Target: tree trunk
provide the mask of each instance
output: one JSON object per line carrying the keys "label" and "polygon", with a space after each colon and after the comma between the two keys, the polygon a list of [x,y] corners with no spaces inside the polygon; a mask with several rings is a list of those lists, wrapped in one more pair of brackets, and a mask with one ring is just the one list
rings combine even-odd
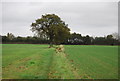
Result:
{"label": "tree trunk", "polygon": [[49,48],[53,47],[53,43],[51,41],[50,44]]}
{"label": "tree trunk", "polygon": [[50,40],[50,44],[49,48],[53,47],[53,39],[51,35]]}

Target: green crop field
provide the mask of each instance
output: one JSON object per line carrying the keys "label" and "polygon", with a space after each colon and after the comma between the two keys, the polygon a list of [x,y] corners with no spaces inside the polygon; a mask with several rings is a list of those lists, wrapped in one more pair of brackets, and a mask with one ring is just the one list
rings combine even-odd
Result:
{"label": "green crop field", "polygon": [[55,79],[53,78],[60,79],[117,79],[118,77],[118,47],[116,46],[104,46],[84,45],[64,45],[65,49],[65,53],[61,52],[62,53],[57,53],[55,52],[55,48],[48,48],[48,45],[42,45],[36,44],[38,45],[32,44],[2,44],[2,75],[3,79]]}

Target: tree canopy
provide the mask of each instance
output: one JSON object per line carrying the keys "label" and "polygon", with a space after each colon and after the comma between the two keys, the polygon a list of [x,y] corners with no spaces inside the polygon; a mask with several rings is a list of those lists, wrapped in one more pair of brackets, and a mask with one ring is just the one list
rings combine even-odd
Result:
{"label": "tree canopy", "polygon": [[[119,39],[114,38],[114,37],[110,35],[112,34],[102,37],[92,37],[88,35],[84,36],[81,35],[83,34],[77,33],[71,33],[69,37],[69,38],[64,39],[64,41],[63,41],[59,44],[74,45],[120,45],[120,43]],[[49,40],[45,38],[35,37],[37,36],[31,36],[23,37],[19,36],[15,37],[11,32],[11,34],[12,36],[9,35],[10,33],[4,36],[1,36],[0,34],[0,38],[2,38],[2,43],[6,43],[10,44],[8,43],[23,44],[49,44]],[[55,40],[58,42],[60,41]],[[60,37],[62,36],[57,36]]]}
{"label": "tree canopy", "polygon": [[70,29],[68,28],[68,24],[67,24],[63,21],[62,21],[60,17],[54,14],[45,14],[47,15],[42,15],[42,17],[36,20],[35,21],[35,22],[31,24],[32,29],[31,27],[32,32],[35,32],[38,37],[40,37],[47,38],[50,42],[50,46],[52,46],[54,44],[59,44],[69,37],[70,33]]}

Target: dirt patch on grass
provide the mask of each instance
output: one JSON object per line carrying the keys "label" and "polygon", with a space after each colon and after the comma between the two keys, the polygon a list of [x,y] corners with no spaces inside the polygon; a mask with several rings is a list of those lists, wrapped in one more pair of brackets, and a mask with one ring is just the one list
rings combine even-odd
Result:
{"label": "dirt patch on grass", "polygon": [[65,52],[58,52],[54,54],[54,58],[53,62],[51,66],[50,72],[48,74],[48,78],[51,79],[81,79],[81,77],[78,73],[77,71],[78,69],[73,65],[74,61],[72,60],[69,61],[68,56],[70,55],[63,53]]}
{"label": "dirt patch on grass", "polygon": [[23,71],[29,69],[25,66],[20,66],[16,69]]}
{"label": "dirt patch on grass", "polygon": [[30,57],[26,58],[20,60],[18,61],[25,62],[26,62],[32,59],[33,58],[28,58]]}
{"label": "dirt patch on grass", "polygon": [[55,47],[55,51],[56,53],[54,55],[54,59],[56,60],[53,60],[53,61],[50,72],[48,74],[48,78],[51,79],[91,79],[91,77],[86,74],[81,74],[79,73],[79,69],[75,66],[75,62],[74,59],[69,59],[69,54],[66,54],[65,52],[65,48],[64,51],[63,50],[62,52],[60,47],[56,48]]}

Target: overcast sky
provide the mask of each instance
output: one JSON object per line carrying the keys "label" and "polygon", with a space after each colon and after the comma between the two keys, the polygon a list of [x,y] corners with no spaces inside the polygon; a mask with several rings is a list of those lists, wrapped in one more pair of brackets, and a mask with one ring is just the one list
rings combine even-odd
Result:
{"label": "overcast sky", "polygon": [[32,22],[41,17],[41,15],[46,14],[55,14],[59,16],[62,20],[66,22],[71,30],[71,32],[75,32],[79,33],[83,35],[98,36],[102,36],[110,34],[118,31],[118,7],[117,2],[3,2],[2,5],[2,35],[6,35],[9,31],[9,33],[13,33],[16,36],[33,36],[34,32],[33,34],[30,30],[30,26]]}

